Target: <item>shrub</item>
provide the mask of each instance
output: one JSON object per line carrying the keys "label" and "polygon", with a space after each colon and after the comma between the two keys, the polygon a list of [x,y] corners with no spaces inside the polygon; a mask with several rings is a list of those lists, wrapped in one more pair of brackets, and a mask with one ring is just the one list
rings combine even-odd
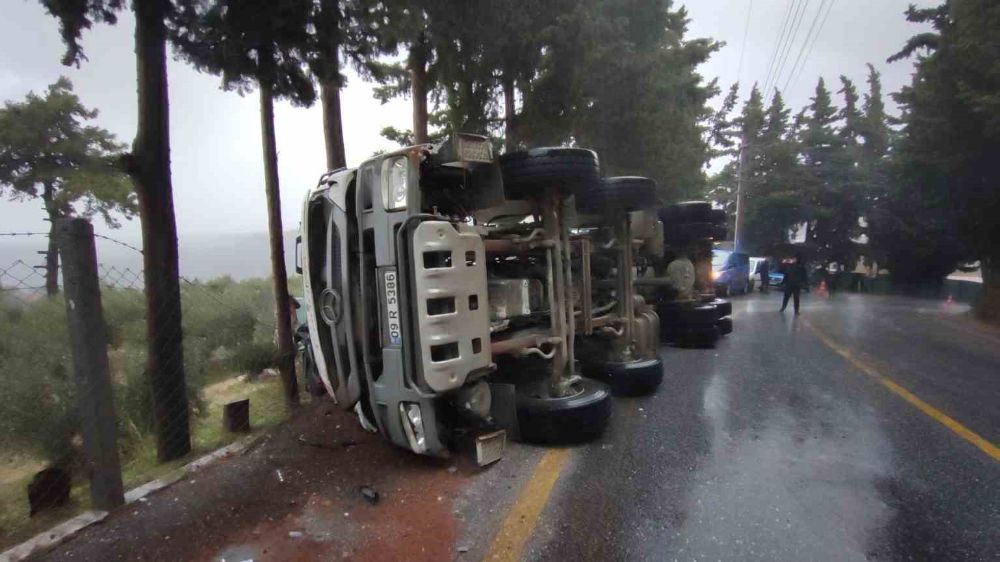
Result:
{"label": "shrub", "polygon": [[228,362],[228,366],[233,370],[253,375],[257,375],[267,368],[275,366],[276,362],[275,358],[276,350],[273,344],[258,342],[250,342],[236,348],[233,353]]}
{"label": "shrub", "polygon": [[7,450],[21,450],[33,453],[55,463],[66,462],[72,453],[71,440],[77,428],[75,391],[64,302],[60,299],[41,299],[22,309],[6,308],[0,310],[0,383],[3,387],[0,398],[0,448]]}
{"label": "shrub", "polygon": [[[78,432],[76,394],[64,300],[60,297],[23,304],[0,300],[0,421],[0,449],[36,455],[55,463],[67,462],[73,455],[72,439]],[[184,284],[182,290],[185,368],[189,403],[195,415],[207,411],[199,393],[213,370],[230,370],[255,374],[274,365],[273,320],[270,282],[264,278],[239,282],[224,278],[204,283]],[[145,298],[140,290],[103,287],[102,301],[109,342],[109,356],[118,425],[126,462],[136,444],[153,431],[151,390],[146,372]]]}

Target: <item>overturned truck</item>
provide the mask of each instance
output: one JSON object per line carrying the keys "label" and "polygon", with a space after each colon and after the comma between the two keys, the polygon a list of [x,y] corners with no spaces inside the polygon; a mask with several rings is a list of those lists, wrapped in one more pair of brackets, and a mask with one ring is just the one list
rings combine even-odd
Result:
{"label": "overturned truck", "polygon": [[[419,145],[372,158],[356,168],[326,172],[304,202],[300,254],[308,322],[303,331],[312,386],[331,395],[342,408],[355,410],[363,423],[396,444],[421,454],[444,455],[455,449],[470,450],[481,465],[499,459],[508,437],[541,444],[592,440],[604,430],[612,410],[608,383],[640,392],[652,392],[663,376],[656,350],[658,323],[655,311],[634,294],[629,211],[654,206],[651,184],[614,193],[614,206],[598,205],[622,181],[600,179],[597,154],[578,148],[543,148],[493,157],[489,140],[481,136],[459,134],[440,144]],[[601,276],[591,272],[594,256],[615,261]],[[587,349],[582,364],[605,382],[582,376],[576,346]],[[576,200],[584,202],[590,217],[583,228],[578,222]],[[623,385],[618,380],[632,375],[637,382]]]}

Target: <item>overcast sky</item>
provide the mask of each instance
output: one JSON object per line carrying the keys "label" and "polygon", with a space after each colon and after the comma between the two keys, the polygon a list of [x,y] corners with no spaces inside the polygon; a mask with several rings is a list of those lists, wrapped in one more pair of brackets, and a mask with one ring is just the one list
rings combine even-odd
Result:
{"label": "overcast sky", "polygon": [[[832,91],[839,89],[838,77],[843,73],[863,86],[868,61],[882,73],[884,89],[888,93],[909,82],[912,66],[909,62],[888,64],[884,61],[920,28],[906,22],[902,14],[910,0],[753,0],[699,0],[689,3],[690,37],[712,37],[727,44],[700,71],[706,79],[718,78],[722,90],[739,80],[745,96],[753,82],[764,84],[788,6],[802,19],[780,78],[770,80],[785,91],[786,102],[796,110],[808,102],[819,76],[825,77]],[[177,221],[181,238],[216,232],[259,232],[267,229],[264,197],[257,97],[221,91],[219,78],[195,72],[183,63],[171,60],[169,67],[172,166]],[[122,141],[132,142],[136,122],[135,69],[132,19],[126,12],[117,26],[98,26],[84,33],[83,44],[88,59],[79,69],[63,67],[59,62],[64,50],[55,21],[33,0],[0,0],[0,100],[19,100],[30,90],[40,92],[62,74],[71,78],[84,104],[101,112],[96,123],[116,133]],[[318,107],[303,110],[280,102],[275,109],[284,228],[297,228],[302,198],[325,168],[321,113]],[[382,105],[372,98],[370,86],[351,74],[342,98],[348,164],[356,165],[375,151],[393,146],[378,135],[384,126],[411,127],[408,99]],[[46,230],[40,203],[22,203],[0,201],[0,232]],[[830,16],[815,18],[818,33],[813,50],[803,52],[802,72],[793,74],[792,66],[820,7]],[[112,235],[128,240],[139,240],[137,219]],[[926,0],[917,5],[934,5]]]}

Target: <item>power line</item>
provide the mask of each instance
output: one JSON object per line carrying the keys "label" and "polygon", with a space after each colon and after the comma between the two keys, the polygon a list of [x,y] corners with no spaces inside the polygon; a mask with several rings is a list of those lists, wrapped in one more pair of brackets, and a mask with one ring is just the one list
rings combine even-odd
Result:
{"label": "power line", "polygon": [[793,31],[785,46],[784,51],[782,54],[779,66],[778,66],[767,94],[769,96],[769,92],[776,87],[780,79],[800,29],[811,0],[806,0],[799,5],[801,9],[797,11],[796,18],[793,24]]}
{"label": "power line", "polygon": [[814,32],[823,12],[827,5],[828,0],[821,0],[820,4],[812,20],[811,24],[801,45],[799,51],[787,77],[785,83],[785,89],[786,89],[801,61],[802,57],[813,37]]}
{"label": "power line", "polygon": [[781,46],[784,41],[788,27],[790,22],[794,4],[794,0],[788,0],[786,7],[786,12],[781,27],[778,40],[775,45],[768,64],[768,68],[764,82],[765,88],[770,81],[774,66]]}
{"label": "power line", "polygon": [[793,72],[789,76],[789,81],[786,81],[785,89],[787,90],[790,85],[795,86],[801,73],[805,66],[818,39],[821,34],[829,15],[832,10],[836,0],[829,0],[826,12],[820,22],[815,34],[805,53],[800,65],[797,70],[793,65]]}
{"label": "power line", "polygon": [[750,18],[752,10],[752,0],[750,0],[747,9],[745,26],[744,35],[740,54],[738,70],[738,81],[740,81],[742,77],[742,70],[747,41],[750,22]]}

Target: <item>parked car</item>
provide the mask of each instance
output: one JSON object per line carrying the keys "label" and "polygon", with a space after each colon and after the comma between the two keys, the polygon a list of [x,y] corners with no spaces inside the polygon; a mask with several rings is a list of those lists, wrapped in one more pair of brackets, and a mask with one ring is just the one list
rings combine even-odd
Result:
{"label": "parked car", "polygon": [[747,294],[750,289],[750,259],[748,254],[740,252],[718,249],[714,249],[712,259],[712,276],[717,295],[724,296],[731,294]]}

